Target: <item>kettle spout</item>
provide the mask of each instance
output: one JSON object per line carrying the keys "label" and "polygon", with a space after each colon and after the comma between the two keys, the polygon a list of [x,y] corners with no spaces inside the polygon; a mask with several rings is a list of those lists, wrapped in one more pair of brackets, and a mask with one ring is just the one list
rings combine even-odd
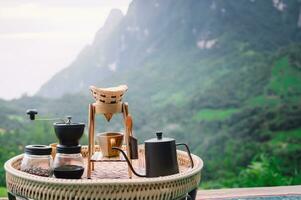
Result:
{"label": "kettle spout", "polygon": [[130,161],[129,160],[128,156],[126,154],[123,150],[117,147],[112,147],[112,149],[120,151],[126,160],[126,161],[129,166],[131,170],[136,176],[141,177],[146,177],[146,175],[142,175],[136,172],[133,167]]}

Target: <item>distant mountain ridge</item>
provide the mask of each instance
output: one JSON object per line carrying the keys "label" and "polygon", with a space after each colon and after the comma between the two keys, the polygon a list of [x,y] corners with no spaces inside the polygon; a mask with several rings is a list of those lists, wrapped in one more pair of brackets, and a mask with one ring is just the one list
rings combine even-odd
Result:
{"label": "distant mountain ridge", "polygon": [[[41,87],[37,95],[53,98],[61,96],[66,93],[85,92],[90,84],[102,86],[116,85],[122,82],[132,85],[136,81],[131,76],[143,76],[150,73],[147,69],[142,73],[144,67],[155,60],[159,63],[155,69],[159,71],[165,68],[164,63],[179,59],[180,54],[185,55],[184,59],[188,60],[183,66],[188,64],[192,72],[196,66],[192,66],[207,55],[220,57],[240,49],[248,50],[271,51],[301,39],[300,28],[301,21],[300,8],[300,2],[296,0],[291,1],[271,0],[262,1],[256,0],[229,1],[215,0],[190,0],[186,1],[178,0],[153,0],[149,1],[135,0],[130,4],[127,15],[123,16],[120,10],[112,10],[105,24],[96,35],[93,43],[82,50],[75,61],[68,67],[57,74],[49,81]],[[182,68],[170,69],[176,78],[181,73]],[[151,82],[160,77],[154,75]]]}

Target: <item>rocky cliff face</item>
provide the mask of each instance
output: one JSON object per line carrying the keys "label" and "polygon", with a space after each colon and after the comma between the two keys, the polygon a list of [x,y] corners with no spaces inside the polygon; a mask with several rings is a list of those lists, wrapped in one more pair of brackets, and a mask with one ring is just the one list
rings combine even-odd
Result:
{"label": "rocky cliff face", "polygon": [[[296,0],[288,1],[275,0],[265,1],[253,0],[233,1],[211,0],[190,0],[186,1],[158,0],[145,1],[141,0],[134,0],[129,7],[128,13],[124,16],[117,10],[112,11],[105,24],[98,32],[92,45],[85,47],[74,62],[68,67],[60,72],[45,84],[41,88],[37,95],[49,97],[59,97],[65,93],[72,93],[87,91],[88,86],[92,84],[103,86],[115,85],[121,83],[126,83],[131,85],[148,83],[152,85],[169,84],[171,80],[175,84],[181,84],[185,82],[192,85],[199,85],[205,82],[195,80],[196,73],[201,77],[208,74],[197,70],[203,66],[198,63],[211,56],[218,57],[228,55],[237,51],[252,51],[269,52],[293,42],[300,40],[299,15],[300,2]],[[152,87],[154,90],[148,92],[154,93],[160,87]],[[166,92],[174,92],[174,88]],[[229,65],[228,60],[223,65]],[[211,70],[206,68],[207,72]]]}
{"label": "rocky cliff face", "polygon": [[54,76],[45,84],[41,88],[37,94],[39,96],[47,97],[52,98],[59,97],[66,93],[75,93],[88,88],[87,86],[97,81],[99,77],[104,75],[102,74],[111,74],[114,70],[114,66],[109,64],[108,66],[103,66],[108,63],[110,59],[110,57],[114,57],[115,53],[114,54],[115,49],[118,49],[118,44],[110,39],[115,30],[118,26],[122,20],[124,16],[121,11],[117,9],[113,9],[108,16],[104,25],[96,34],[93,42],[91,45],[87,45],[79,54],[76,59],[70,66],[64,69]]}

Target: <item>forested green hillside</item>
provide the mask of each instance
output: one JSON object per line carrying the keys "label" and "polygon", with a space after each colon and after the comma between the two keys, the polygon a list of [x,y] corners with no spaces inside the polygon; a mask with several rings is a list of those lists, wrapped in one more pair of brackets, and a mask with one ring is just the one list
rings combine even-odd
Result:
{"label": "forested green hillside", "polygon": [[[88,86],[92,84],[103,87],[125,83],[130,87],[124,98],[128,102],[134,119],[134,133],[142,144],[144,139],[152,137],[157,130],[161,130],[169,136],[176,138],[178,142],[187,142],[194,153],[203,158],[205,165],[202,175],[202,187],[209,188],[265,186],[301,184],[301,25],[300,10],[301,2],[297,0],[278,1],[266,0],[226,0],[153,0],[149,1],[135,0],[131,3],[128,13],[123,16],[116,10],[111,13],[109,21],[114,23],[114,28],[108,30],[106,25],[98,32],[92,45],[86,47],[71,65],[57,74],[41,88],[37,96],[22,98],[8,102],[0,101],[0,155],[2,163],[11,156],[21,152],[24,145],[35,143],[51,143],[56,140],[50,123],[30,123],[25,117],[25,109],[34,107],[40,110],[41,115],[50,116],[72,115],[75,121],[87,121],[88,103],[93,101],[88,92]],[[118,121],[118,116],[114,116],[110,125],[100,117],[96,119],[101,122],[96,131],[111,130],[118,130],[123,127]],[[1,185],[5,184],[2,171]]]}

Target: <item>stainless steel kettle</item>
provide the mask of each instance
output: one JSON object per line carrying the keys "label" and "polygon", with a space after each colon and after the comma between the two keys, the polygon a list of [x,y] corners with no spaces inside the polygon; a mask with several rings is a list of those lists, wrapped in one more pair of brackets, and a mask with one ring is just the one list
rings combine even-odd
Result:
{"label": "stainless steel kettle", "polygon": [[177,160],[177,156],[176,147],[181,145],[185,147],[187,151],[191,164],[192,169],[194,165],[188,145],[181,143],[176,143],[175,139],[171,138],[166,138],[162,137],[162,132],[157,132],[156,135],[157,137],[145,141],[145,159],[146,171],[145,175],[140,174],[135,171],[128,158],[126,154],[122,149],[115,147],[112,148],[121,152],[125,158],[130,168],[136,176],[143,177],[154,177],[165,176],[174,174],[179,173],[179,169]]}

